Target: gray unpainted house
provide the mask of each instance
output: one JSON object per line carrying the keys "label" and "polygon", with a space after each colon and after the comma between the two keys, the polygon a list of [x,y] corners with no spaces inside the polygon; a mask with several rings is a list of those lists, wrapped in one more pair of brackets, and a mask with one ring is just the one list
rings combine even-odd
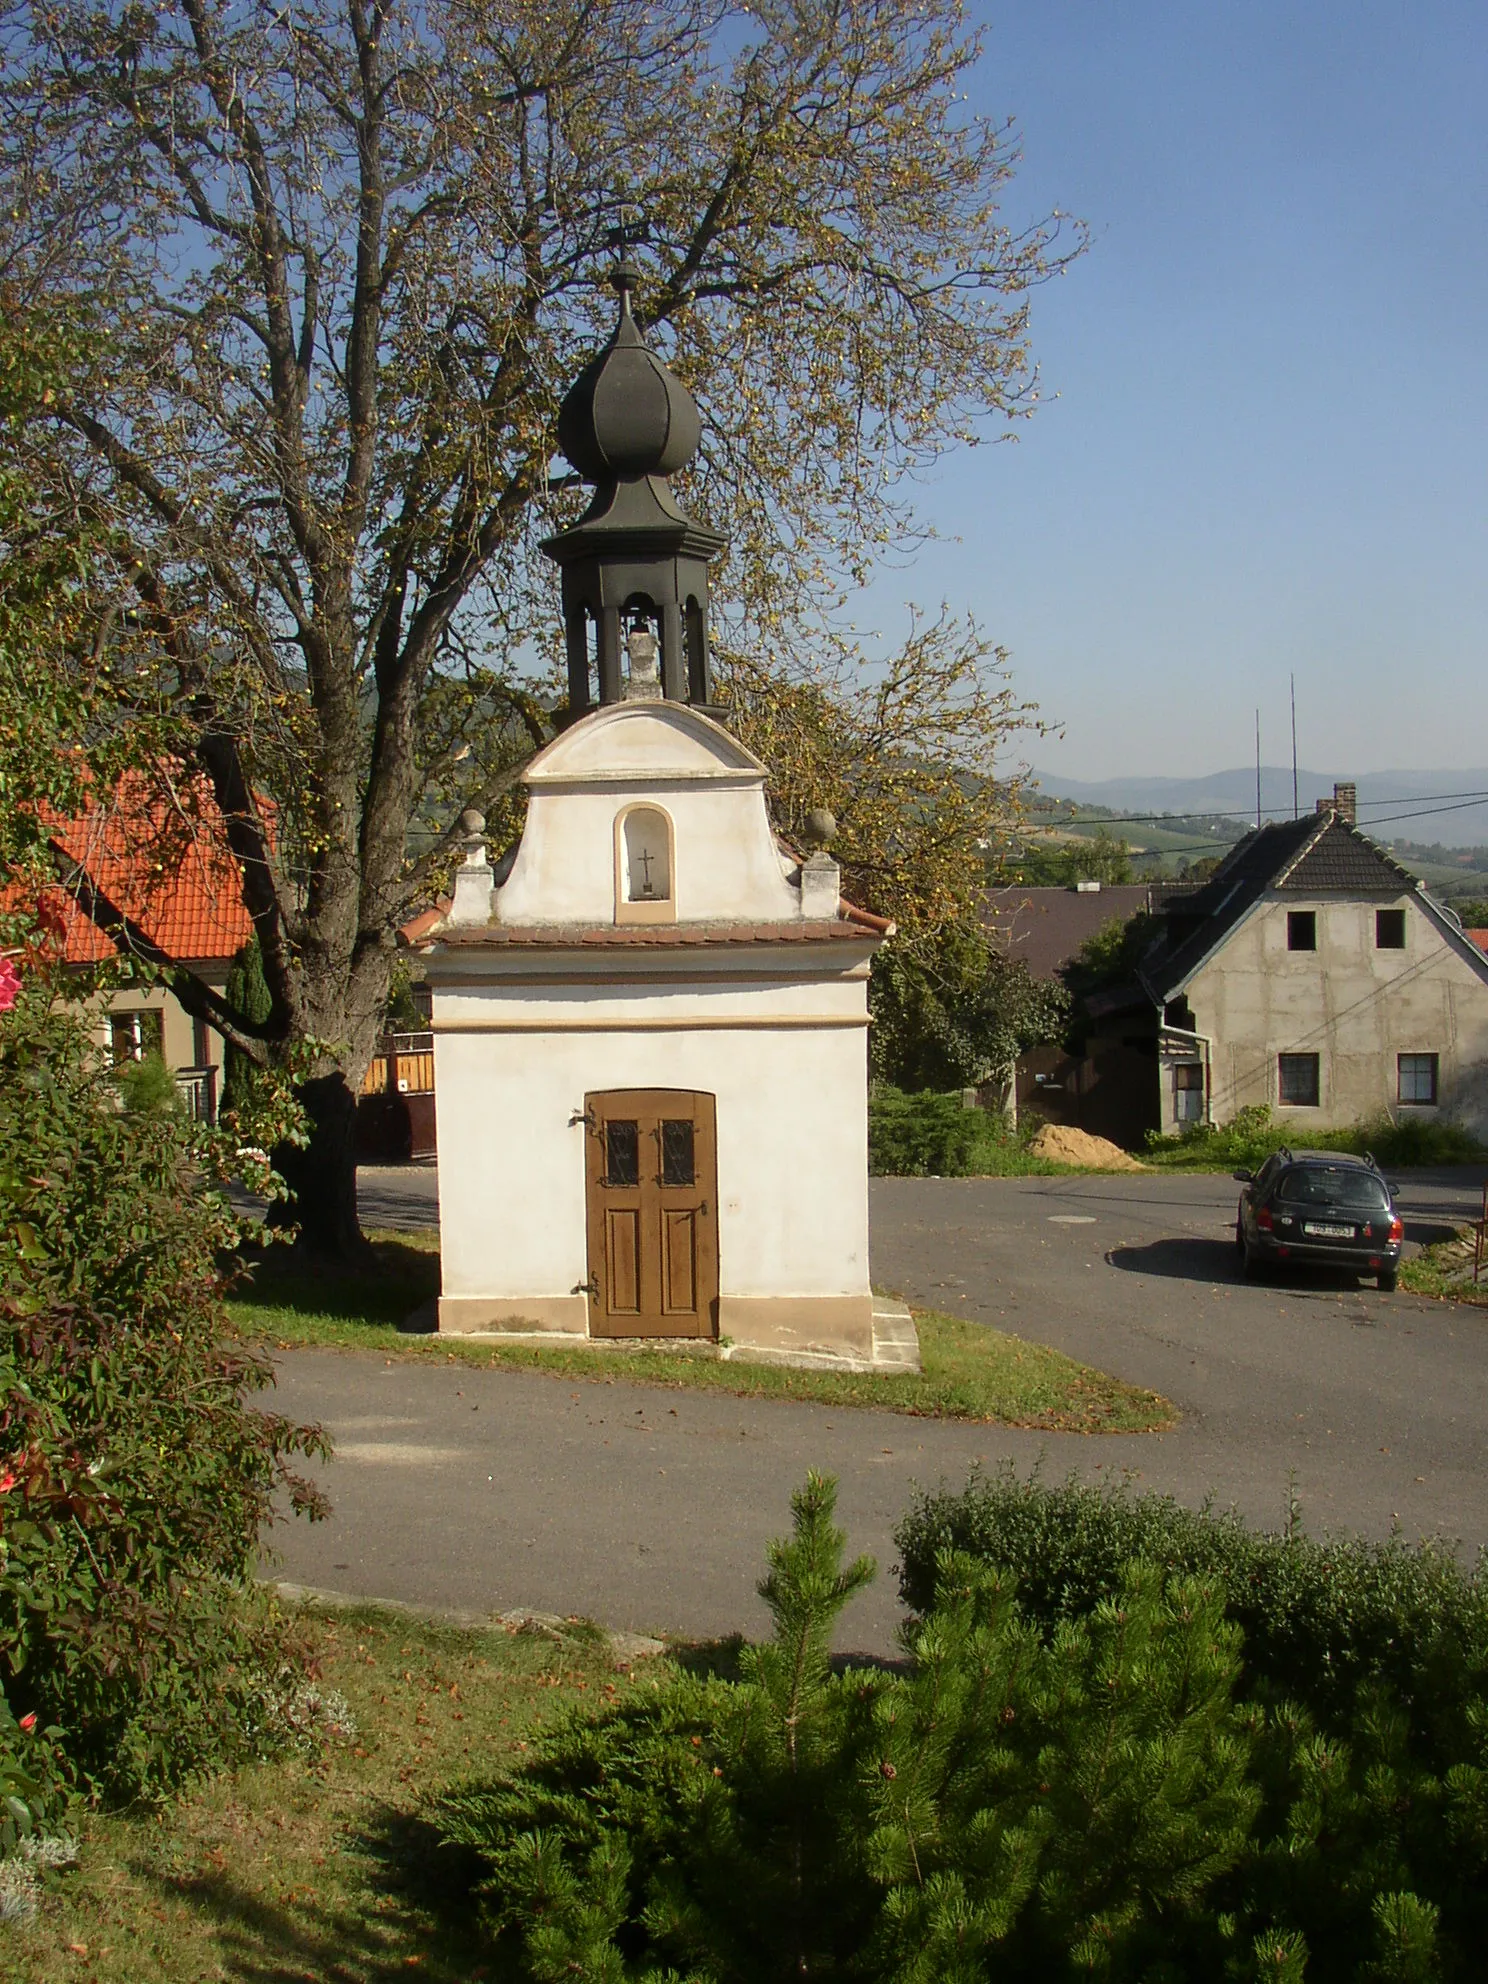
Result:
{"label": "gray unpainted house", "polygon": [[1092,1025],[1084,1056],[1064,1068],[1052,1114],[1134,1145],[1148,1128],[1170,1132],[1197,1121],[1227,1122],[1248,1105],[1268,1105],[1278,1119],[1324,1129],[1387,1116],[1450,1119],[1488,1137],[1488,959],[1422,884],[1358,828],[1353,816],[1353,787],[1341,785],[1315,815],[1262,827],[1242,838],[1203,887],[1158,901],[1159,931],[1133,985],[1090,1001]]}

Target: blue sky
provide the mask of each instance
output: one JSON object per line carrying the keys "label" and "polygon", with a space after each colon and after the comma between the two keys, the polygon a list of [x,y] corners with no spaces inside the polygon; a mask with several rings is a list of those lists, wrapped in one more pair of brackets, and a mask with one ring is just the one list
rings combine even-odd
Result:
{"label": "blue sky", "polygon": [[1267,761],[1287,758],[1287,675],[1296,670],[1301,760],[1336,772],[1488,765],[1488,15],[1482,0],[1179,4],[1171,0],[978,0],[987,49],[971,87],[976,108],[1018,116],[1025,160],[1005,209],[1015,221],[1060,206],[1091,224],[1090,253],[1034,299],[1033,334],[1047,401],[1016,442],[948,459],[921,494],[924,513],[962,541],[939,544],[875,584],[866,617],[886,634],[898,629],[903,599],[970,609],[1011,652],[1017,688],[1067,727],[1064,741],[1028,747],[1038,765],[1079,778],[1198,773],[1248,761],[1259,702]]}

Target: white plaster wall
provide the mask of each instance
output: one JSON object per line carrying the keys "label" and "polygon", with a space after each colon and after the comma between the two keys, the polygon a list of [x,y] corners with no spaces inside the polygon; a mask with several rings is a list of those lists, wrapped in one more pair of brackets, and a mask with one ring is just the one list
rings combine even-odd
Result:
{"label": "white plaster wall", "polygon": [[[587,1020],[615,1019],[613,1030],[533,1032],[439,1031],[484,1005],[490,1016],[517,1017],[517,1004],[497,991],[435,992],[435,1053],[439,1111],[439,1176],[444,1295],[520,1298],[570,1295],[587,1281],[584,1127],[578,1122],[587,1092],[630,1086],[706,1090],[717,1097],[719,1288],[723,1296],[866,1296],[868,1291],[866,1026],[627,1029],[627,1021],[665,1017],[668,1001],[647,995],[587,1009]],[[850,1018],[866,1011],[866,985],[861,980],[789,989],[790,1011],[816,1004]],[[761,993],[717,991],[708,994],[710,1011],[727,1004],[741,1018],[751,1000],[758,1018]]]}
{"label": "white plaster wall", "polygon": [[[1226,1122],[1247,1105],[1268,1103],[1278,1117],[1324,1126],[1347,1124],[1389,1113],[1453,1118],[1480,1135],[1488,1133],[1488,986],[1470,961],[1462,958],[1409,893],[1390,905],[1288,896],[1266,899],[1185,988],[1197,1029],[1214,1040],[1211,1107],[1215,1121]],[[1317,1109],[1282,1107],[1277,1097],[1277,1056],[1290,1051],[1320,1055],[1320,1105]],[[1397,1100],[1397,1055],[1432,1051],[1439,1055],[1439,1105],[1402,1109]],[[1375,948],[1375,909],[1394,906],[1406,909],[1405,950]],[[1290,952],[1286,943],[1288,910],[1313,910],[1317,918],[1317,951]]]}
{"label": "white plaster wall", "polygon": [[635,803],[660,806],[672,820],[676,865],[674,896],[678,921],[777,921],[801,916],[801,893],[789,885],[767,816],[763,766],[727,730],[695,710],[671,702],[610,705],[579,721],[538,754],[523,776],[530,793],[526,825],[511,875],[495,897],[493,918],[505,924],[604,923],[616,920],[616,818]]}
{"label": "white plaster wall", "polygon": [[615,921],[615,821],[636,802],[660,807],[672,817],[675,849],[675,898],[678,921],[782,921],[800,917],[801,893],[786,882],[768,820],[760,783],[660,777],[642,782],[633,776],[625,781],[596,780],[571,789],[533,789],[519,851],[510,878],[495,894],[494,919],[503,924],[608,923]]}

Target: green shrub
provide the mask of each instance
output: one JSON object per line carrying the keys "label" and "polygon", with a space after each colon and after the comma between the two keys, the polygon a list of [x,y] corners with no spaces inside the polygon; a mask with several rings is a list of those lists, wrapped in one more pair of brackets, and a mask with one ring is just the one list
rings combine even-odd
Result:
{"label": "green shrub", "polygon": [[534,1978],[770,1980],[792,1976],[953,1984],[988,1978],[1219,1976],[1236,1939],[1204,1898],[1242,1859],[1261,1793],[1244,1779],[1250,1739],[1230,1699],[1240,1638],[1202,1587],[1135,1567],[1117,1604],[1046,1636],[1021,1612],[1011,1585],[968,1560],[946,1562],[938,1604],[914,1636],[912,1674],[830,1668],[833,1622],[873,1568],[862,1561],[843,1570],[832,1483],[814,1476],[794,1499],[794,1537],[773,1547],[762,1589],[775,1621],[774,1640],[743,1652],[737,1681],[679,1674],[608,1709],[561,1724],[518,1775],[468,1787],[441,1804],[445,1840],[478,1854],[486,1872],[478,1890],[490,1929]]}
{"label": "green shrub", "polygon": [[173,1075],[160,1054],[150,1053],[135,1061],[127,1061],[116,1070],[115,1077],[125,1109],[135,1113],[167,1113],[182,1110],[182,1100]]}
{"label": "green shrub", "polygon": [[1256,1169],[1278,1149],[1326,1149],[1373,1157],[1383,1166],[1444,1165],[1481,1162],[1488,1152],[1458,1123],[1407,1117],[1396,1120],[1383,1115],[1366,1123],[1328,1128],[1276,1123],[1268,1105],[1253,1105],[1243,1109],[1226,1125],[1195,1124],[1174,1137],[1148,1132],[1144,1156],[1149,1163],[1173,1169]]}
{"label": "green shrub", "polygon": [[1010,1175],[1059,1169],[1029,1153],[1026,1137],[1008,1129],[1005,1117],[993,1111],[965,1107],[960,1093],[925,1091],[907,1093],[886,1085],[874,1085],[869,1101],[869,1162],[873,1176],[963,1176]]}
{"label": "green shrub", "polygon": [[1394,1975],[1371,1969],[1370,1936],[1388,1934],[1406,1953],[1431,1919],[1440,1959],[1398,1975],[1462,1975],[1467,1952],[1488,1938],[1488,1587],[1442,1549],[1306,1538],[1294,1524],[1281,1534],[1254,1534],[1235,1516],[1185,1510],[1168,1498],[1071,1484],[1056,1489],[1018,1480],[1010,1469],[973,1480],[964,1493],[923,1496],[900,1525],[901,1589],[907,1603],[934,1616],[941,1565],[954,1553],[1016,1583],[1021,1605],[1050,1634],[1118,1602],[1133,1560],[1217,1592],[1226,1618],[1245,1635],[1238,1688],[1254,1742],[1251,1770],[1264,1795],[1263,1817],[1246,1862],[1242,1901],[1254,1918],[1302,1934],[1313,1953],[1306,1976]]}
{"label": "green shrub", "polygon": [[0,1696],[0,1771],[14,1766],[44,1789],[61,1783],[118,1797],[150,1795],[263,1742],[258,1703],[291,1653],[273,1613],[252,1585],[259,1535],[280,1488],[313,1514],[320,1500],[290,1469],[293,1456],[325,1450],[320,1434],[249,1406],[250,1395],[272,1381],[271,1366],[230,1337],[215,1259],[236,1236],[236,1220],[203,1179],[219,1148],[177,1108],[119,1108],[117,1086],[76,1019],[49,1006],[44,986],[32,986],[0,1023]]}
{"label": "green shrub", "polygon": [[[1199,1574],[1092,1542],[1079,1588],[1038,1561],[1031,1528],[1016,1554],[1031,1561],[1027,1586],[997,1559],[976,1524],[963,1524],[980,1554],[930,1550],[954,1529],[945,1497],[910,1519],[914,1579],[933,1579],[907,1632],[907,1671],[833,1670],[828,1657],[832,1624],[870,1567],[842,1568],[831,1483],[814,1476],[794,1499],[794,1538],[770,1548],[771,1643],[742,1651],[735,1678],[679,1672],[548,1731],[519,1772],[452,1793],[435,1814],[445,1841],[477,1856],[477,1899],[500,1962],[526,1978],[743,1984],[800,1976],[881,1984],[1030,1984],[1099,1977],[1109,1984],[1468,1978],[1488,1931],[1488,1789],[1481,1704],[1456,1729],[1453,1767],[1433,1774],[1413,1752],[1404,1717],[1379,1685],[1362,1691],[1345,1737],[1327,1732],[1296,1699],[1261,1700],[1248,1686],[1253,1656],[1231,1611],[1230,1560]],[[1162,1522],[1149,1517],[1141,1538],[1161,1546]]]}

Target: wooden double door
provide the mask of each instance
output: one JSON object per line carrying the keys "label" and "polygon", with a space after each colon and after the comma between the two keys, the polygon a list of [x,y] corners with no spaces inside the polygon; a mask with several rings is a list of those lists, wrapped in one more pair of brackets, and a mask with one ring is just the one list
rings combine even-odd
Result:
{"label": "wooden double door", "polygon": [[715,1097],[701,1092],[635,1088],[586,1095],[586,1188],[591,1335],[612,1337],[657,1336],[712,1338],[716,1333],[718,1282]]}

